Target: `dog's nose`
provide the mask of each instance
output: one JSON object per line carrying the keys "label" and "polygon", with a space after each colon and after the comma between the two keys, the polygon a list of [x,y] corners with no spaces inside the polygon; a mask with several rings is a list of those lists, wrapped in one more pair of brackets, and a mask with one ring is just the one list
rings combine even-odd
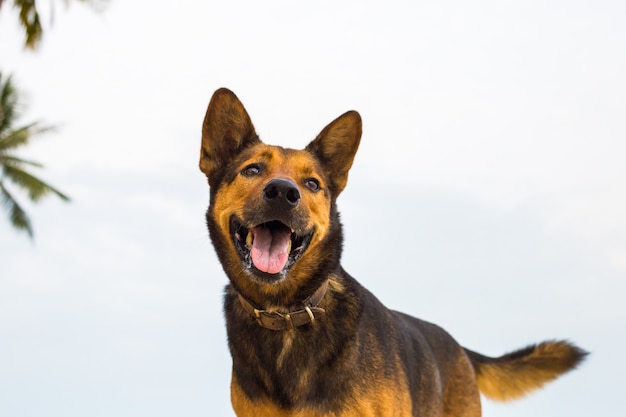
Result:
{"label": "dog's nose", "polygon": [[301,196],[300,192],[296,184],[292,181],[280,178],[276,178],[268,182],[264,189],[264,197],[271,205],[282,206],[289,208],[297,206],[300,200]]}

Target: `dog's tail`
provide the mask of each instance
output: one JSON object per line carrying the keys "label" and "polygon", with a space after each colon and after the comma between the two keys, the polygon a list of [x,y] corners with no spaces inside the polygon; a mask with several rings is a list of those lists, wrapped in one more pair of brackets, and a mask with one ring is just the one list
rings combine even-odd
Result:
{"label": "dog's tail", "polygon": [[548,341],[536,345],[532,345],[496,358],[487,357],[467,349],[465,351],[470,359],[475,371],[480,392],[490,399],[498,401],[507,401],[519,398],[555,379],[564,373],[575,368],[585,357],[589,353],[566,341]]}

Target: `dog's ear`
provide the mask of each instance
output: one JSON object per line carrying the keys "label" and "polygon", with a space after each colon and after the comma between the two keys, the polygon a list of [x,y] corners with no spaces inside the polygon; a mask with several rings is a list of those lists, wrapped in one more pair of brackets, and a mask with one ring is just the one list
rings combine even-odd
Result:
{"label": "dog's ear", "polygon": [[325,172],[333,196],[337,197],[346,186],[348,177],[348,172],[351,167],[360,142],[362,130],[362,124],[360,115],[355,111],[349,111],[336,119],[323,129],[321,133],[310,143],[307,145],[306,150],[313,153],[320,162]]}
{"label": "dog's ear", "polygon": [[214,93],[208,106],[202,129],[202,142],[199,169],[205,173],[211,186],[215,185],[218,178],[218,174],[224,166],[230,162],[234,156],[250,145],[260,142],[250,118],[243,105],[232,91],[222,87]]}

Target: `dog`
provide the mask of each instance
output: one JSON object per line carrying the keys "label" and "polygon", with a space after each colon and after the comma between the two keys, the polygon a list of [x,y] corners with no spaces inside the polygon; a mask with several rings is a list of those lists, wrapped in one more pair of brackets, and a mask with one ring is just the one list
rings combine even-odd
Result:
{"label": "dog", "polygon": [[225,289],[224,308],[229,346],[232,358],[231,403],[238,417],[361,417],[365,416],[476,417],[481,415],[480,393],[492,399],[506,401],[520,397],[576,367],[588,354],[568,341],[546,341],[493,359],[463,348],[444,330],[433,324],[387,308],[343,269],[340,263],[343,239],[336,201],[344,188],[360,141],[362,129],[360,114],[351,110],[330,123],[302,151],[265,144],[259,138],[246,110],[234,93],[227,89],[219,89],[212,96],[203,122],[200,168],[207,178],[210,189],[210,201],[206,216],[209,235],[229,282]]}

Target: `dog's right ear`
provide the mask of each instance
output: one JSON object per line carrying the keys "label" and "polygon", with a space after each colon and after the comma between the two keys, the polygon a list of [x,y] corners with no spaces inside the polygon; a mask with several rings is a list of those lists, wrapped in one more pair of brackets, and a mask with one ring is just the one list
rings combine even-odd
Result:
{"label": "dog's right ear", "polygon": [[250,118],[243,105],[232,91],[222,87],[214,93],[208,106],[202,129],[202,142],[199,168],[207,176],[210,186],[216,185],[218,174],[235,156],[245,148],[260,141],[256,133]]}

